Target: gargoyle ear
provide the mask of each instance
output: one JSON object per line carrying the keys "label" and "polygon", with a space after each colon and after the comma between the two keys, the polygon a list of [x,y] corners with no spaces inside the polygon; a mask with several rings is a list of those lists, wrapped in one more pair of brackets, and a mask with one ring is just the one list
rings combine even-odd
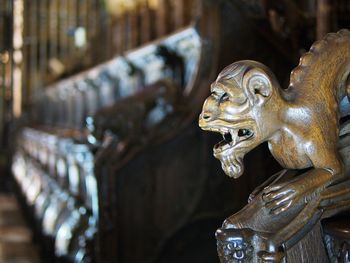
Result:
{"label": "gargoyle ear", "polygon": [[268,75],[262,70],[257,68],[253,68],[245,73],[243,77],[243,81],[242,82],[244,91],[247,97],[251,104],[252,105],[263,105],[270,97],[272,93],[272,86],[271,81]]}

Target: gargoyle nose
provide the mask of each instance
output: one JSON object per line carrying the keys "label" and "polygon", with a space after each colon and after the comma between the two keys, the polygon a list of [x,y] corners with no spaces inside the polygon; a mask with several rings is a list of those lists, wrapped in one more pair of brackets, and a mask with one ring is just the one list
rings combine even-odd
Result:
{"label": "gargoyle nose", "polygon": [[202,118],[206,121],[210,121],[211,120],[213,115],[211,113],[205,112],[201,114],[201,118]]}
{"label": "gargoyle nose", "polygon": [[205,130],[207,126],[208,126],[210,122],[213,118],[213,114],[212,114],[209,112],[202,112],[199,117],[199,126],[203,129]]}

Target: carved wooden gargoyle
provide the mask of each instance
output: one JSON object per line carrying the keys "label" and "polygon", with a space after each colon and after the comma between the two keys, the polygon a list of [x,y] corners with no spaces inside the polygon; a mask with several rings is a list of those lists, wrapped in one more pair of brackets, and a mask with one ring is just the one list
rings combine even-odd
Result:
{"label": "carved wooden gargoyle", "polygon": [[[223,141],[214,146],[214,156],[221,161],[222,168],[227,175],[234,178],[241,176],[244,170],[243,159],[245,154],[263,142],[267,141],[270,151],[277,161],[286,169],[272,177],[253,192],[248,203],[242,210],[228,218],[217,232],[218,251],[221,262],[280,262],[288,259],[288,251],[308,234],[324,217],[328,217],[350,206],[349,188],[349,179],[345,175],[343,162],[337,149],[339,134],[340,103],[350,90],[350,31],[342,30],[337,33],[328,34],[324,39],[315,43],[308,52],[301,57],[299,65],[291,72],[290,83],[288,89],[281,89],[274,75],[266,66],[254,61],[239,61],[226,67],[211,86],[211,94],[205,102],[199,120],[200,127],[204,130],[221,133],[225,137]],[[310,262],[325,262],[314,258]],[[300,261],[287,260],[294,263]]]}

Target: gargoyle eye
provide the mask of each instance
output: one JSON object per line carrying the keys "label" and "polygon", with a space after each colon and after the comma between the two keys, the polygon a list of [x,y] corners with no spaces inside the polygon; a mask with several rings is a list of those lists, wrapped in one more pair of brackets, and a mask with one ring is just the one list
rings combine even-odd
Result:
{"label": "gargoyle eye", "polygon": [[225,101],[228,100],[229,96],[226,92],[224,93],[220,96],[219,103],[220,101],[220,103]]}
{"label": "gargoyle eye", "polygon": [[216,91],[212,91],[214,92],[211,92],[211,96],[212,96],[216,98],[218,97],[218,93]]}

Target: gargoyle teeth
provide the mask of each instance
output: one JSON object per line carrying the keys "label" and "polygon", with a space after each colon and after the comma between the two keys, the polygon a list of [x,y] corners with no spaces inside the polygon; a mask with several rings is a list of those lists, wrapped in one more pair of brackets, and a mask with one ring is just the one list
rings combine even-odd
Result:
{"label": "gargoyle teeth", "polygon": [[222,135],[226,135],[224,134],[228,133],[228,129],[220,129],[219,131]]}
{"label": "gargoyle teeth", "polygon": [[210,131],[215,132],[221,133],[223,136],[227,133],[228,133],[228,129],[224,128],[209,128]]}
{"label": "gargoyle teeth", "polygon": [[228,132],[230,132],[232,140],[231,145],[235,145],[237,141],[237,136],[238,138],[237,133],[235,130],[232,129]]}

